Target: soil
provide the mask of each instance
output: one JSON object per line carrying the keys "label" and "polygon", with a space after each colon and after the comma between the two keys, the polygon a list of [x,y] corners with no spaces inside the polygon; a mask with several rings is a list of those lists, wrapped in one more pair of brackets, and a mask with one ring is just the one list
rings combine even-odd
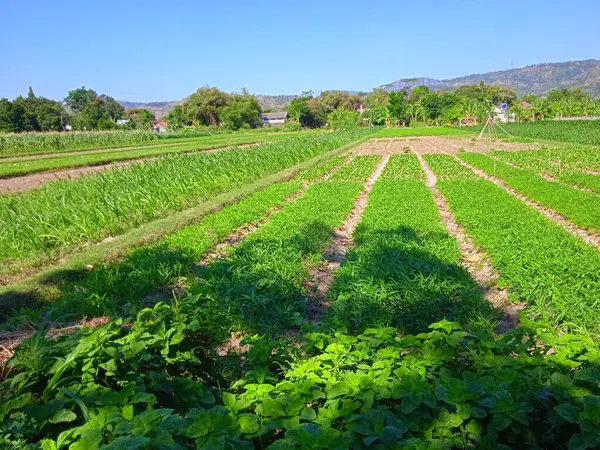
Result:
{"label": "soil", "polygon": [[499,277],[491,264],[488,256],[477,248],[472,239],[456,221],[447,204],[446,200],[436,186],[437,181],[436,177],[419,153],[415,152],[426,175],[426,183],[433,195],[444,225],[449,235],[455,238],[459,245],[462,254],[461,263],[469,273],[478,286],[484,298],[488,301],[500,312],[502,316],[497,328],[498,333],[504,333],[520,326],[518,312],[525,307],[521,304],[514,304],[509,301],[507,291],[500,289],[497,282]]}
{"label": "soil", "polygon": [[478,141],[474,141],[470,138],[457,137],[427,136],[420,137],[386,138],[372,139],[360,145],[353,153],[361,155],[401,154],[408,153],[412,150],[420,154],[433,153],[443,153],[455,154],[462,150],[473,152],[487,152],[493,150],[520,150],[537,148],[535,144],[525,144],[504,142],[499,140],[495,141],[484,139]]}
{"label": "soil", "polygon": [[330,305],[327,296],[328,291],[334,280],[333,272],[338,269],[345,258],[346,253],[352,244],[352,237],[357,225],[360,221],[368,202],[368,197],[375,183],[382,173],[390,158],[390,154],[385,154],[372,174],[366,182],[364,188],[357,198],[350,214],[339,228],[334,231],[329,245],[325,251],[323,263],[316,267],[309,268],[311,280],[308,284],[307,289],[310,302],[308,310],[312,321],[317,322],[319,318]]}

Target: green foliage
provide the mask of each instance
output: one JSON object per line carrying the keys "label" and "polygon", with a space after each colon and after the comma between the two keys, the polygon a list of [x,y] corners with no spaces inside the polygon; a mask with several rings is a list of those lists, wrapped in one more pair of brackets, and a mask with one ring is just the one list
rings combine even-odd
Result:
{"label": "green foliage", "polygon": [[229,129],[236,130],[242,128],[256,128],[261,126],[262,122],[260,116],[261,112],[261,108],[256,98],[247,94],[240,95],[234,95],[229,105],[225,106],[221,112],[222,120],[225,127]]}
{"label": "green foliage", "polygon": [[371,155],[369,156],[358,156],[353,158],[349,163],[344,165],[336,172],[331,176],[330,180],[335,181],[365,181],[372,173],[380,160],[380,156]]}
{"label": "green foliage", "polygon": [[344,130],[349,129],[356,128],[360,125],[361,121],[360,115],[357,111],[338,108],[331,112],[328,116],[328,126],[335,130]]}
{"label": "green foliage", "polygon": [[161,304],[141,312],[131,327],[117,321],[94,330],[85,329],[45,347],[45,357],[58,362],[36,373],[24,372],[18,359],[11,361],[16,373],[1,385],[0,443],[22,449],[41,440],[41,449],[200,448],[246,449],[487,448],[594,448],[600,444],[598,355],[585,339],[566,336],[549,340],[520,329],[499,339],[467,333],[455,322],[443,321],[431,325],[424,334],[399,336],[392,328],[372,328],[356,336],[339,333],[307,333],[302,348],[264,338],[251,340],[243,369],[223,379],[229,357],[218,357],[212,350],[221,336],[204,310],[201,298],[191,297],[173,306]]}

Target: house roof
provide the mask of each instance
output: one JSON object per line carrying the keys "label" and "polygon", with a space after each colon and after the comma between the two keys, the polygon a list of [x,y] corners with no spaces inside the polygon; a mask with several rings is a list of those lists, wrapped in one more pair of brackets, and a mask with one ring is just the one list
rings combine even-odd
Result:
{"label": "house roof", "polygon": [[283,111],[283,112],[263,113],[261,116],[262,119],[273,120],[277,120],[286,119],[288,115],[287,112]]}
{"label": "house roof", "polygon": [[167,122],[163,121],[158,121],[151,124],[155,127],[167,127]]}
{"label": "house roof", "polygon": [[521,107],[524,108],[531,108],[532,106],[529,102],[525,101],[521,101],[520,104]]}

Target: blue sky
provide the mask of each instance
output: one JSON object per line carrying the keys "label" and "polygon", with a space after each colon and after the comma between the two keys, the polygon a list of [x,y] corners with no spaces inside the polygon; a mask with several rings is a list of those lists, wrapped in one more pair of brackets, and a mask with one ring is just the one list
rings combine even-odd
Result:
{"label": "blue sky", "polygon": [[600,0],[511,0],[329,1],[209,1],[175,0],[171,1],[105,0],[101,2],[66,0],[52,2],[45,0],[0,0],[0,97],[13,98],[26,92],[30,84],[38,95],[60,99],[71,89],[84,85],[122,100],[139,101],[175,100],[186,96],[202,85],[213,85],[227,91],[238,91],[243,87],[260,94],[292,94],[311,89],[316,92],[327,89],[367,90],[400,78],[418,76],[445,78],[540,63],[593,58],[600,59]]}

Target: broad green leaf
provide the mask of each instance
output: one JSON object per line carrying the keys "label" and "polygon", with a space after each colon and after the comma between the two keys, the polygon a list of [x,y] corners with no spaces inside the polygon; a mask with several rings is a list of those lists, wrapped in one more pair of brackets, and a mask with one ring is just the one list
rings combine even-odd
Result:
{"label": "broad green leaf", "polygon": [[63,408],[63,409],[58,410],[49,420],[49,422],[54,424],[75,421],[77,418],[76,414],[69,410]]}

